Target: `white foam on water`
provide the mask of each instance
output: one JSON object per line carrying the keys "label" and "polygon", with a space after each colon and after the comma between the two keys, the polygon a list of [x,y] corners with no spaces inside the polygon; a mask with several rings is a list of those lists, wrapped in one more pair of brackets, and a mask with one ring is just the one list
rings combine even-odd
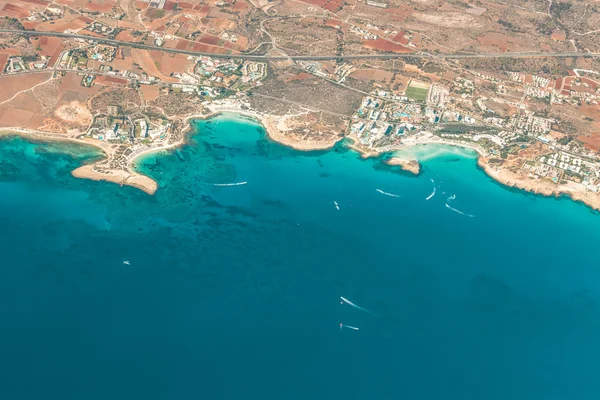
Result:
{"label": "white foam on water", "polygon": [[379,189],[376,189],[376,191],[382,194],[393,197],[399,198],[401,196],[397,195],[390,193],[385,192]]}
{"label": "white foam on water", "polygon": [[228,183],[218,184],[214,184],[214,186],[226,187],[229,186],[236,186],[245,185],[249,182],[240,182],[236,183]]}
{"label": "white foam on water", "polygon": [[465,213],[461,211],[450,206],[446,203],[445,206],[449,209],[462,215],[473,218],[476,216],[474,215]]}

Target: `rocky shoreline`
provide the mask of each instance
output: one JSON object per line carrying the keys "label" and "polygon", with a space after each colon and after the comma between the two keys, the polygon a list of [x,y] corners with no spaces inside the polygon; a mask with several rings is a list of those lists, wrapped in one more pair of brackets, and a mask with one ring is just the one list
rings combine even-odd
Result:
{"label": "rocky shoreline", "polygon": [[417,175],[420,173],[421,167],[420,163],[416,159],[408,160],[402,159],[394,157],[387,160],[386,163],[391,166],[400,166],[403,170],[411,173]]}
{"label": "rocky shoreline", "polygon": [[[104,170],[100,171],[94,168],[107,159],[81,166],[72,172],[73,176],[80,178],[96,180],[102,180],[137,188],[151,195],[155,193],[158,188],[158,183],[151,178],[133,171],[132,166],[136,159],[146,154],[183,145],[186,141],[187,136],[191,130],[191,120],[212,118],[225,112],[235,113],[253,118],[264,127],[269,138],[278,143],[302,151],[324,150],[332,148],[340,140],[318,141],[302,141],[293,139],[285,135],[276,116],[255,113],[251,111],[232,109],[215,110],[209,115],[192,115],[181,120],[187,125],[180,141],[144,150],[138,153],[128,161],[129,170]],[[478,155],[478,166],[484,170],[487,175],[503,185],[520,189],[532,193],[553,197],[568,196],[573,200],[581,202],[595,210],[600,210],[600,195],[587,191],[582,187],[556,184],[545,180],[533,179],[522,175],[503,167],[498,168],[491,165],[487,154],[478,146],[444,141],[437,138],[426,138],[415,142],[395,148],[385,149],[385,152],[401,149],[405,149],[424,144],[437,144],[462,147],[474,150]],[[80,139],[75,137],[49,133],[33,131],[20,128],[3,128],[0,135],[17,135],[42,141],[55,141],[72,142],[94,146],[102,150],[108,158],[113,157],[111,146],[107,143],[92,139]],[[399,166],[404,170],[417,176],[422,169],[418,160],[393,157],[385,161],[388,165]],[[381,156],[382,152],[363,149],[351,143],[350,148],[358,152],[364,158]]]}
{"label": "rocky shoreline", "polygon": [[508,169],[502,168],[495,168],[489,164],[489,159],[484,157],[478,157],[478,166],[489,176],[497,182],[505,186],[522,190],[526,192],[540,195],[548,197],[557,197],[566,196],[575,201],[581,202],[594,210],[600,210],[600,196],[596,193],[586,191],[578,190],[578,188],[566,185],[555,184],[546,180],[534,179],[522,176]]}

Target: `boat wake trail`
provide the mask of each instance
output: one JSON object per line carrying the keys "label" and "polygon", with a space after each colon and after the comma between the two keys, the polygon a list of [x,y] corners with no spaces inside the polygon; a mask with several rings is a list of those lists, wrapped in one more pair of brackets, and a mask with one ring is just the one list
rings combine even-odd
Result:
{"label": "boat wake trail", "polygon": [[459,210],[452,207],[446,203],[445,206],[449,209],[455,212],[468,217],[474,218],[476,216],[474,215],[465,213]]}
{"label": "boat wake trail", "polygon": [[450,201],[456,199],[456,195],[453,195],[449,197],[448,196],[447,201]]}
{"label": "boat wake trail", "polygon": [[222,186],[220,187],[235,186],[245,185],[248,183],[246,182],[239,182],[237,183],[230,183],[218,184],[214,184],[214,186]]}
{"label": "boat wake trail", "polygon": [[428,200],[429,200],[434,197],[436,193],[436,189],[434,180],[432,179],[430,179],[431,181],[434,185],[432,193],[425,199]]}
{"label": "boat wake trail", "polygon": [[340,322],[340,330],[344,330],[342,329],[345,328],[351,329],[357,331],[359,330],[359,328],[347,325],[341,324]]}
{"label": "boat wake trail", "polygon": [[399,198],[401,196],[397,195],[390,193],[385,192],[379,189],[376,189],[376,191],[382,194],[393,197]]}
{"label": "boat wake trail", "polygon": [[340,297],[343,302],[351,306],[360,310],[368,313],[376,317],[377,315],[366,309],[359,306],[355,304],[343,297]]}
{"label": "boat wake trail", "polygon": [[338,211],[340,210],[339,204],[335,201],[333,202],[335,206]]}

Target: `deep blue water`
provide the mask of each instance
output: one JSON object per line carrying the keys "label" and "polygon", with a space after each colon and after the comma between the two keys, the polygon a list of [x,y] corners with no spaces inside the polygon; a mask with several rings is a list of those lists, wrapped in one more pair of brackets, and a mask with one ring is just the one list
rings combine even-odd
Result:
{"label": "deep blue water", "polygon": [[[147,156],[138,168],[158,180],[160,188],[153,197],[131,188],[73,178],[69,171],[99,155],[93,149],[57,144],[30,143],[18,138],[0,139],[0,399],[296,399],[319,398],[371,399],[597,399],[600,395],[600,272],[597,250],[600,239],[600,216],[581,204],[525,194],[499,186],[478,169],[473,154],[449,150],[423,163],[423,173],[416,178],[383,164],[382,160],[363,160],[342,145],[331,151],[301,153],[268,141],[259,126],[228,117],[197,123],[198,131],[187,146],[171,152]],[[341,295],[376,314],[377,317],[339,302]],[[339,330],[339,323],[360,327],[360,331]],[[234,182],[249,182],[239,186],[214,186]],[[447,204],[473,217],[453,212]],[[437,194],[426,202],[433,186]],[[400,196],[386,196],[375,189]]]}

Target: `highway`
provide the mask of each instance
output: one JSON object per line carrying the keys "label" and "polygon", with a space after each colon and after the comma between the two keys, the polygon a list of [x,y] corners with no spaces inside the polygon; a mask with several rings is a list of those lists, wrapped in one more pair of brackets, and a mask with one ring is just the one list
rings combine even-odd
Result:
{"label": "highway", "polygon": [[397,54],[388,53],[384,54],[335,55],[326,55],[312,56],[308,55],[298,56],[261,56],[246,54],[218,54],[197,52],[172,48],[167,48],[139,43],[128,42],[77,34],[69,34],[57,32],[43,32],[24,30],[0,29],[0,33],[17,34],[29,36],[37,36],[60,37],[74,39],[92,40],[101,43],[116,46],[123,46],[148,50],[157,50],[172,53],[183,54],[193,56],[204,56],[227,59],[241,59],[253,61],[283,61],[291,59],[295,61],[319,61],[343,59],[347,60],[360,59],[384,59],[421,58],[466,59],[507,58],[539,58],[600,57],[600,52],[589,53],[579,52],[518,52],[496,53],[443,53],[437,54],[421,52]]}

